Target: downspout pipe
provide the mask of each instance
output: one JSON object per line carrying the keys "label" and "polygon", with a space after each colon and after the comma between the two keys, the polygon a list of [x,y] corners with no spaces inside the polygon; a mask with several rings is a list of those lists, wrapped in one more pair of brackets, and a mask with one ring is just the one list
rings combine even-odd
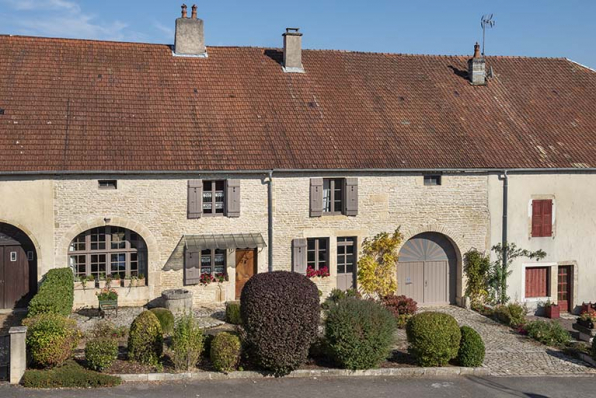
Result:
{"label": "downspout pipe", "polygon": [[272,185],[273,181],[273,170],[270,170],[268,174],[268,236],[268,271],[273,273],[273,202],[273,189]]}
{"label": "downspout pipe", "polygon": [[[503,177],[503,200],[502,223],[502,263],[503,273],[505,273],[507,265],[508,257],[508,253],[507,249],[508,239],[507,229],[508,225],[508,177],[507,170],[504,170]],[[505,290],[506,286],[503,286],[501,288]],[[505,292],[501,292],[502,296]]]}

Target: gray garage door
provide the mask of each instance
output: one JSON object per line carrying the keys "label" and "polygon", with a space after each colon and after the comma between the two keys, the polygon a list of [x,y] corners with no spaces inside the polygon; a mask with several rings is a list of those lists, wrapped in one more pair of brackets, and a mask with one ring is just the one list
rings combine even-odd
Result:
{"label": "gray garage door", "polygon": [[411,238],[400,250],[397,270],[398,286],[398,294],[407,296],[412,298],[420,304],[429,305],[440,305],[455,303],[456,279],[456,266],[457,262],[454,248],[446,237],[437,233],[424,233]]}

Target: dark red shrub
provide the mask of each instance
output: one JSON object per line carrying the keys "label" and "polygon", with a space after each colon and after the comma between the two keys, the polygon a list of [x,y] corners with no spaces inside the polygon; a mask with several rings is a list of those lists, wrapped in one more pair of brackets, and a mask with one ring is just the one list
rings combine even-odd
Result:
{"label": "dark red shrub", "polygon": [[412,299],[407,297],[404,295],[397,296],[395,295],[388,295],[381,299],[383,305],[393,314],[397,321],[399,327],[401,328],[405,327],[405,325],[410,317],[414,315],[417,311],[417,302]]}
{"label": "dark red shrub", "polygon": [[262,368],[272,371],[278,375],[286,374],[300,366],[307,358],[309,349],[317,338],[320,315],[319,295],[317,286],[305,276],[297,273],[281,271],[266,273],[261,273],[254,276],[246,283],[242,291],[240,308],[241,316],[246,333],[245,341],[248,351],[249,358]]}

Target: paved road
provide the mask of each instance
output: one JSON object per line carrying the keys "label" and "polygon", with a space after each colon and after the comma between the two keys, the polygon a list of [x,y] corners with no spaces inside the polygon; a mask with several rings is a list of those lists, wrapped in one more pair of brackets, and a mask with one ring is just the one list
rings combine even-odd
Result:
{"label": "paved road", "polygon": [[99,398],[120,397],[165,398],[213,398],[218,397],[233,398],[237,397],[248,398],[305,398],[343,398],[398,397],[417,398],[430,397],[480,397],[484,398],[501,397],[556,398],[561,397],[596,397],[596,377],[591,376],[577,377],[552,377],[484,378],[414,378],[410,379],[388,378],[283,379],[214,381],[186,383],[150,384],[127,384],[113,389],[85,390],[58,390],[34,391],[18,387],[0,386],[0,398],[32,397]]}

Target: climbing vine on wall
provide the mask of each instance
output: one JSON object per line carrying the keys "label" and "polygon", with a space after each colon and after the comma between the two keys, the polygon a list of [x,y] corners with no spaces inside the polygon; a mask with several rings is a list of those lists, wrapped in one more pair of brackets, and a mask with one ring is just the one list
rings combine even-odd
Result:
{"label": "climbing vine on wall", "polygon": [[368,297],[378,298],[395,293],[397,289],[396,268],[398,257],[397,249],[401,244],[403,240],[403,236],[398,228],[391,234],[386,232],[380,233],[371,239],[365,239],[362,250],[363,254],[358,263],[358,285],[361,292]]}

